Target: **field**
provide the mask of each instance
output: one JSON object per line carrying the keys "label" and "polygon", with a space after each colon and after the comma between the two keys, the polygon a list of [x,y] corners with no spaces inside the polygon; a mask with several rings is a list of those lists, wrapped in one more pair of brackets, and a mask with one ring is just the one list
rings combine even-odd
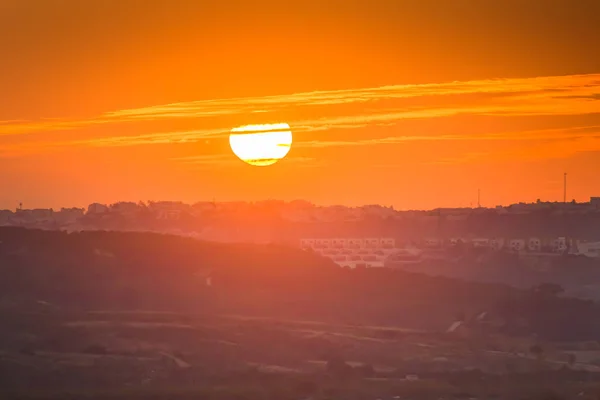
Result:
{"label": "field", "polygon": [[38,399],[157,399],[390,400],[459,398],[532,399],[568,398],[595,399],[600,392],[599,334],[600,307],[594,302],[564,296],[557,285],[545,284],[525,289],[383,269],[341,269],[324,258],[296,249],[271,245],[218,244],[171,236],[143,233],[91,232],[67,234],[60,232],[0,228],[0,388],[3,398]]}
{"label": "field", "polygon": [[[6,392],[18,398],[68,398],[83,393],[89,398],[268,398],[274,396],[281,398],[336,398],[348,396],[355,398],[467,398],[508,398],[534,396],[543,392],[584,393],[579,399],[597,393],[595,381],[600,385],[600,367],[593,364],[592,350],[573,350],[573,344],[566,350],[557,343],[544,343],[544,355],[537,357],[530,353],[531,340],[465,331],[449,333],[388,327],[330,324],[318,321],[286,320],[242,316],[138,311],[124,312],[94,311],[82,313],[54,311],[16,315],[4,314],[2,320],[10,320],[17,329],[2,332],[4,350],[0,355],[1,380]],[[570,359],[568,354],[577,354],[577,360]]]}

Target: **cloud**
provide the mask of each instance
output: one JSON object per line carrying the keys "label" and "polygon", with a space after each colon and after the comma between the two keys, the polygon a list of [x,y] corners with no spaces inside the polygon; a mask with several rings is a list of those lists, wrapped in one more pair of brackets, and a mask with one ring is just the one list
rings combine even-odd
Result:
{"label": "cloud", "polygon": [[[24,122],[9,122],[0,124],[0,135],[10,135],[49,131],[76,129],[91,125],[144,122],[161,120],[206,119],[225,116],[246,115],[258,112],[262,114],[276,114],[281,111],[314,108],[327,117],[317,121],[315,129],[336,124],[348,124],[360,120],[365,123],[380,122],[391,122],[406,118],[427,118],[451,115],[459,113],[510,115],[553,114],[581,114],[598,112],[597,106],[586,99],[597,95],[600,84],[600,74],[588,74],[529,78],[494,79],[456,82],[381,86],[383,87],[309,92],[280,95],[192,101],[113,111],[88,119],[58,119]],[[375,115],[361,107],[347,115],[348,106],[368,105],[370,109],[381,110]],[[409,101],[417,98],[428,99],[428,107],[415,107]],[[467,96],[451,107],[447,105],[451,96]],[[395,102],[408,100],[406,107],[399,111]],[[484,101],[479,97],[468,99],[469,95],[485,95],[489,98]],[[563,96],[555,96],[558,91]],[[292,120],[289,125],[297,125]],[[444,105],[436,104],[441,101]]]}
{"label": "cloud", "polygon": [[397,144],[408,142],[431,141],[529,141],[552,140],[566,140],[579,138],[596,133],[600,134],[600,125],[598,126],[586,126],[556,129],[557,128],[523,131],[496,133],[484,133],[476,135],[434,135],[426,136],[422,135],[408,136],[404,135],[387,137],[381,138],[346,141],[328,141],[324,140],[302,141],[294,144],[294,147],[334,147]]}
{"label": "cloud", "polygon": [[[440,135],[435,133],[424,135],[398,135],[381,138],[368,138],[368,131],[356,140],[328,140],[326,135],[319,139],[303,140],[303,134],[393,126],[404,120],[432,119],[462,115],[478,115],[499,117],[560,115],[564,116],[600,114],[596,99],[600,86],[600,74],[528,78],[494,79],[456,82],[386,86],[370,88],[309,92],[269,96],[191,101],[107,112],[89,119],[54,119],[35,121],[0,121],[0,156],[7,157],[55,151],[71,147],[117,147],[201,142],[210,138],[223,138],[229,135],[232,121],[247,121],[246,117],[260,113],[264,123],[283,123],[282,118],[290,125],[295,136],[294,147],[368,146],[423,141],[532,141],[576,138],[597,131],[597,126],[581,126],[557,130],[532,130],[524,132],[513,131],[497,134],[468,134]],[[94,125],[109,125],[103,130],[93,130],[93,134],[80,129]],[[168,129],[176,124],[179,128],[182,121],[198,129]],[[73,139],[73,133],[66,136],[55,132],[75,130],[79,138]],[[163,127],[161,131],[155,131],[157,126]],[[109,134],[118,129],[119,134]]]}
{"label": "cloud", "polygon": [[[470,141],[521,141],[564,140],[575,139],[589,135],[600,134],[600,125],[567,127],[521,131],[509,131],[498,133],[482,133],[475,135],[452,134],[448,135],[398,135],[371,139],[367,138],[352,140],[302,140],[301,137],[295,140],[292,147],[297,148],[316,148],[339,147],[385,145],[399,144],[411,142]],[[229,136],[229,131],[222,129],[206,129],[201,130],[166,132],[133,136],[119,136],[95,139],[57,142],[44,142],[22,143],[6,146],[0,146],[0,157],[16,157],[26,155],[59,150],[74,146],[97,147],[115,147],[164,144],[193,143],[203,140]],[[355,129],[370,125],[363,122],[357,124],[301,125],[295,128],[295,132],[304,132],[333,129]],[[225,156],[206,156],[176,159],[181,162],[200,163],[204,160],[218,162],[219,158]],[[390,126],[385,123],[378,123],[373,126]],[[237,162],[237,158],[232,161]]]}
{"label": "cloud", "polygon": [[[245,163],[232,154],[220,154],[216,155],[212,154],[208,154],[204,155],[179,157],[170,158],[171,161],[190,167],[198,169],[203,169],[208,167],[212,169],[216,166],[228,167],[235,166],[244,166]],[[311,157],[288,156],[277,160],[278,163],[293,164],[296,166],[305,167],[309,167],[324,166],[323,162]]]}

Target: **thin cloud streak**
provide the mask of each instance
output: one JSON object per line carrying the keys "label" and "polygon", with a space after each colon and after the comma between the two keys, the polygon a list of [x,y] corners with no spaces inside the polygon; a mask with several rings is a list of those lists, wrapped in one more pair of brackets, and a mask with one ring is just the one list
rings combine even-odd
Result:
{"label": "thin cloud streak", "polygon": [[[247,166],[248,164],[238,159],[232,154],[220,154],[218,155],[207,155],[191,156],[170,158],[169,160],[192,168],[201,169],[208,167],[213,168],[216,166],[231,167]],[[277,161],[278,163],[293,164],[296,166],[308,167],[319,166],[325,165],[317,159],[310,157],[298,157],[288,156]]]}
{"label": "thin cloud streak", "polygon": [[[387,113],[359,116],[347,116],[299,121],[291,126],[294,134],[324,131],[336,129],[358,129],[373,126],[380,127],[393,126],[395,122],[405,119],[419,119],[456,116],[460,114],[485,115],[499,115],[488,108],[472,108],[468,109],[451,108],[443,109],[412,111]],[[69,142],[65,145],[82,145],[108,147],[119,146],[129,146],[153,144],[178,143],[190,143],[209,138],[226,137],[231,133],[227,128],[220,129],[206,129],[187,131],[178,131],[126,136],[112,137]],[[531,108],[529,111],[519,112],[506,110],[500,115],[509,116],[523,116],[542,115]],[[476,136],[467,136],[459,140],[473,139],[478,140]],[[554,115],[572,115],[558,110]],[[424,136],[419,136],[420,140],[435,140]],[[401,141],[405,141],[404,137],[400,137]],[[510,140],[509,137],[502,140]]]}
{"label": "thin cloud streak", "polygon": [[366,139],[350,141],[306,141],[295,143],[293,147],[313,147],[317,148],[373,145],[398,144],[408,142],[437,141],[529,141],[552,140],[562,140],[577,139],[592,134],[600,134],[600,126],[584,126],[559,129],[554,128],[550,129],[532,130],[528,131],[480,134],[476,135],[441,135],[425,136],[421,135],[407,136],[395,136],[372,139]]}
{"label": "thin cloud streak", "polygon": [[[318,107],[322,115],[332,114],[332,106],[368,103],[384,111],[376,115],[364,110],[351,115],[330,115],[313,128],[321,131],[325,125],[381,122],[386,123],[408,118],[428,118],[460,114],[507,115],[539,115],[552,114],[573,115],[599,112],[599,106],[589,97],[596,95],[600,86],[600,74],[588,74],[529,78],[497,79],[442,83],[397,85],[372,88],[309,92],[284,95],[194,101],[107,112],[94,118],[77,120],[49,120],[0,124],[0,135],[15,135],[39,132],[75,129],[93,125],[142,122],[147,121],[193,119],[251,114],[257,112],[268,114],[305,107]],[[435,101],[449,96],[479,94],[493,95],[488,100],[449,107],[435,106]],[[426,108],[409,107],[396,111],[388,105],[378,105],[376,102],[416,98],[430,98],[432,105]],[[305,120],[296,122],[303,125]],[[555,96],[558,91],[562,96]]]}
{"label": "thin cloud streak", "polygon": [[[316,148],[399,144],[410,142],[447,141],[528,141],[574,139],[587,135],[600,133],[600,126],[580,126],[568,128],[558,128],[498,133],[484,133],[476,135],[409,135],[393,136],[381,138],[346,141],[331,141],[323,140],[303,141],[299,139],[294,141],[293,147],[300,148]],[[23,143],[7,146],[0,146],[0,157],[15,157],[51,151],[55,151],[74,146],[93,147],[118,147],[144,145],[188,143],[194,143],[202,140],[228,137],[229,131],[221,129],[207,129],[202,130],[171,132],[133,136],[126,136],[97,139],[57,142]],[[344,129],[352,129],[369,126],[365,124],[358,124],[354,125],[342,125]],[[314,131],[314,127],[301,126],[295,131],[300,132]],[[335,125],[322,126],[323,130],[341,126]]]}

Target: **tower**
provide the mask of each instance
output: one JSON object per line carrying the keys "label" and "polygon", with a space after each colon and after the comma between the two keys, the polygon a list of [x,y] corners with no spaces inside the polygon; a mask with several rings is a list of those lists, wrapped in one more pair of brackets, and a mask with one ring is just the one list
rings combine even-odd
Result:
{"label": "tower", "polygon": [[567,174],[565,171],[564,176],[563,193],[563,203],[566,203],[567,201]]}

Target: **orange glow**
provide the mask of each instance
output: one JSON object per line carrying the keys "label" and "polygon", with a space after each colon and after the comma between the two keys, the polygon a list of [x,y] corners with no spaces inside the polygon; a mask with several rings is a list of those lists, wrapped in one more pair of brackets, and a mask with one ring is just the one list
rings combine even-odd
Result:
{"label": "orange glow", "polygon": [[[484,206],[563,198],[562,176],[569,172],[569,200],[585,201],[600,194],[600,53],[596,50],[600,35],[596,16],[600,14],[600,2],[547,2],[543,0],[515,1],[428,1],[381,0],[345,2],[304,1],[142,1],[65,0],[58,3],[0,0],[0,209],[16,207],[21,201],[26,208],[84,206],[93,202],[180,200],[188,203],[210,200],[304,199],[319,204],[384,204],[403,209],[467,206],[476,202],[479,188]],[[253,134],[232,131],[232,127],[279,122],[290,124],[281,133]],[[270,158],[269,168],[251,168],[232,154],[246,160]]]}

